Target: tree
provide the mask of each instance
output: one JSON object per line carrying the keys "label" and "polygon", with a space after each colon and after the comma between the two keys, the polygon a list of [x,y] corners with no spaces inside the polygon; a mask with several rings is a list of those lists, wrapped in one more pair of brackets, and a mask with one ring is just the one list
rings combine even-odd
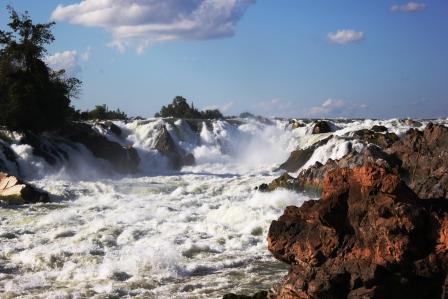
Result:
{"label": "tree", "polygon": [[219,119],[224,117],[218,109],[212,110],[199,111],[195,108],[193,104],[190,106],[185,98],[177,96],[173,99],[172,103],[166,106],[162,106],[160,112],[155,114],[155,117],[170,117],[190,119]]}
{"label": "tree", "polygon": [[78,96],[81,83],[77,78],[68,77],[64,70],[55,71],[48,67],[44,61],[47,46],[55,40],[51,30],[55,23],[34,24],[27,13],[19,14],[12,8],[8,7],[10,14],[9,31],[0,31],[0,124],[15,130],[30,130],[38,132],[55,129],[62,125],[72,116],[74,111],[70,104],[72,98]]}

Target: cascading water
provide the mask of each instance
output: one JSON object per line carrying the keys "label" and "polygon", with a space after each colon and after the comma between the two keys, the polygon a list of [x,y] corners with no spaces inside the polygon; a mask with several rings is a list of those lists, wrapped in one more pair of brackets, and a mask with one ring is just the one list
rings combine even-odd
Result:
{"label": "cascading water", "polygon": [[[31,145],[19,144],[20,136],[11,136],[12,144],[7,146],[16,154],[18,167],[0,151],[0,157],[10,172],[19,173],[53,195],[53,203],[29,205],[14,209],[0,208],[0,293],[7,297],[36,298],[130,297],[135,296],[154,298],[217,298],[230,291],[248,293],[267,288],[285,274],[285,267],[271,257],[266,248],[266,235],[270,222],[278,217],[287,205],[299,205],[309,197],[285,190],[263,193],[255,191],[254,187],[272,180],[282,172],[277,169],[293,149],[306,147],[324,138],[330,134],[311,135],[311,124],[293,130],[287,121],[273,120],[263,122],[247,119],[224,121],[197,121],[150,119],[126,123],[115,122],[121,131],[120,137],[96,124],[95,130],[112,141],[135,148],[141,160],[136,174],[125,176],[111,175],[108,162],[94,157],[84,146],[51,140],[60,149],[68,155],[67,159],[57,159],[52,166],[43,158],[33,154]],[[338,122],[339,129],[331,141],[317,149],[304,167],[327,160],[340,158],[350,150],[361,150],[362,144],[341,137],[356,130],[380,124],[400,134],[408,128],[396,120],[374,121]],[[181,152],[194,154],[196,164],[176,170],[168,170],[169,160],[155,149],[158,139],[165,129]]]}

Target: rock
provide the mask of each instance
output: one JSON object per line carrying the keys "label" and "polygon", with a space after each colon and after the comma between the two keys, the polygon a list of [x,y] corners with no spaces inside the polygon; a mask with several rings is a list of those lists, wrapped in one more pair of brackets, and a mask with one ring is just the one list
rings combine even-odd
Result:
{"label": "rock", "polygon": [[442,125],[429,123],[423,132],[416,129],[411,129],[403,136],[401,140],[395,143],[387,152],[401,160],[402,163],[400,173],[403,179],[417,194],[421,198],[448,198],[448,128]]}
{"label": "rock", "polygon": [[393,169],[397,170],[400,166],[400,162],[397,158],[386,153],[376,145],[372,144],[368,145],[360,152],[353,151],[342,158],[338,160],[329,159],[325,165],[318,162],[314,165],[300,172],[297,178],[289,177],[285,179],[285,175],[276,179],[268,185],[267,191],[271,191],[280,188],[284,188],[307,193],[312,196],[319,196],[322,190],[323,180],[326,173],[331,170],[341,167],[352,168],[360,166],[368,162],[379,165],[391,170]]}
{"label": "rock", "polygon": [[371,130],[366,129],[362,129],[354,132],[353,135],[354,138],[364,141],[368,143],[376,144],[377,145],[384,149],[390,146],[400,138],[394,133],[378,133]]}
{"label": "rock", "polygon": [[163,155],[168,158],[171,168],[175,169],[179,169],[183,166],[190,166],[195,164],[195,156],[191,153],[186,154],[183,149],[177,146],[167,129],[165,125],[162,125],[158,135],[156,139],[155,145],[155,149],[156,149]]}
{"label": "rock", "polygon": [[332,136],[329,137],[324,139],[304,149],[299,149],[292,152],[291,153],[288,159],[284,163],[280,165],[280,168],[289,172],[295,172],[297,171],[306,164],[313,154],[316,149],[321,146],[325,145],[332,137]]}
{"label": "rock", "polygon": [[121,136],[122,132],[122,130],[116,125],[112,122],[111,121],[107,121],[103,123],[99,122],[101,123],[98,124],[107,130],[111,132],[117,136]]}
{"label": "rock", "polygon": [[380,125],[375,125],[370,129],[374,132],[380,133],[382,132],[386,132],[388,131],[387,127]]}
{"label": "rock", "polygon": [[423,201],[401,180],[398,174],[382,166],[368,163],[362,166],[351,168],[339,168],[329,171],[324,180],[321,200],[305,202],[300,208],[293,206],[287,207],[283,215],[271,224],[268,236],[268,248],[276,258],[291,265],[289,273],[276,288],[277,298],[440,298],[445,293],[448,259],[448,201]]}
{"label": "rock", "polygon": [[40,190],[20,180],[16,177],[0,172],[0,202],[8,204],[24,204],[42,202],[49,202],[49,197],[48,193]]}
{"label": "rock", "polygon": [[329,133],[334,131],[334,125],[326,121],[316,121],[313,127],[312,134],[316,134]]}
{"label": "rock", "polygon": [[231,293],[232,294],[227,294],[223,296],[223,299],[267,299],[268,297],[268,292],[266,291],[262,291],[258,292],[252,296],[242,295],[238,295]]}
{"label": "rock", "polygon": [[131,147],[124,147],[118,143],[109,140],[104,136],[95,131],[89,124],[83,123],[74,123],[64,128],[59,131],[59,135],[73,142],[79,143],[85,146],[94,156],[108,161],[116,172],[124,174],[135,173],[140,162],[139,156],[136,150]]}
{"label": "rock", "polygon": [[422,123],[408,118],[409,119],[400,120],[400,122],[408,126],[415,127],[421,127],[422,125]]}
{"label": "rock", "polygon": [[258,188],[258,190],[263,192],[272,191],[276,189],[282,188],[292,190],[296,190],[297,186],[296,181],[296,179],[291,176],[286,172],[279,177],[272,181],[271,183],[267,184],[261,184]]}
{"label": "rock", "polygon": [[301,121],[295,119],[291,119],[290,121],[289,119],[289,124],[291,127],[291,129],[296,129],[302,127],[306,126],[305,125],[305,123]]}

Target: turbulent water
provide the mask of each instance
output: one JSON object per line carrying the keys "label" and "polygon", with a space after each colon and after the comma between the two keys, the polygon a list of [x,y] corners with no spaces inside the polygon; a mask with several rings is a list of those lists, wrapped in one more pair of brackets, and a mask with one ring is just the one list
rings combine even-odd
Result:
{"label": "turbulent water", "polygon": [[[91,297],[102,298],[138,296],[148,298],[217,298],[228,292],[250,293],[269,288],[286,273],[286,267],[272,257],[267,250],[266,237],[270,222],[280,216],[287,205],[299,205],[309,197],[281,189],[272,193],[263,193],[253,190],[255,186],[270,181],[281,173],[277,168],[293,149],[306,147],[330,134],[311,135],[311,124],[294,129],[284,120],[261,121],[253,120],[215,121],[205,125],[196,133],[183,121],[169,122],[159,119],[126,123],[116,123],[123,131],[122,137],[114,136],[98,126],[97,131],[124,146],[131,145],[138,150],[141,160],[138,175],[126,177],[111,174],[106,162],[95,159],[84,147],[66,148],[71,157],[64,165],[50,166],[43,159],[32,154],[32,148],[27,145],[13,145],[12,149],[19,157],[19,167],[22,175],[53,195],[52,203],[30,205],[14,208],[0,208],[0,298],[78,298]],[[195,156],[196,164],[177,171],[168,171],[166,159],[154,149],[155,139],[162,126],[166,126],[177,145]],[[352,149],[361,150],[363,146],[360,142],[337,137],[317,149],[304,168],[327,160],[340,158]],[[350,135],[351,131],[383,124],[392,132],[402,135],[409,127],[396,120],[380,121],[337,121],[335,136]],[[19,171],[15,165],[9,165],[12,172]],[[12,139],[21,137],[11,134]]]}

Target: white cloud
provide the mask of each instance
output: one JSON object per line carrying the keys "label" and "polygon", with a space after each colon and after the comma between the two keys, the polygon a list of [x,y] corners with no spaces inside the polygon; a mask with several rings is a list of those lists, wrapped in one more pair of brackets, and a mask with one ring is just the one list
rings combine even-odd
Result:
{"label": "white cloud", "polygon": [[222,113],[226,113],[234,107],[234,102],[229,102],[221,105],[213,105],[204,107],[203,110],[213,110],[217,109],[221,111]]}
{"label": "white cloud", "polygon": [[110,45],[123,52],[127,47],[133,47],[140,53],[149,46],[155,43],[172,40],[195,40],[217,38],[231,36],[235,33],[235,27],[249,6],[255,3],[255,0],[100,0],[83,0],[78,3],[70,5],[58,5],[52,14],[52,20],[67,21],[79,25],[104,28],[113,34]]}
{"label": "white cloud", "polygon": [[319,106],[315,106],[311,108],[308,112],[308,117],[326,117],[345,116],[349,116],[356,112],[367,108],[367,104],[349,104],[342,100],[334,99],[328,99]]}
{"label": "white cloud", "polygon": [[69,75],[73,75],[80,72],[82,68],[81,67],[81,62],[85,62],[89,60],[90,56],[90,47],[88,47],[86,51],[81,53],[75,50],[69,51],[58,52],[53,54],[46,57],[45,60],[49,67],[57,71],[64,69]]}
{"label": "white cloud", "polygon": [[426,9],[427,5],[423,3],[411,2],[407,2],[409,3],[398,5],[400,4],[393,5],[390,7],[390,11],[395,12],[403,12],[407,13],[418,12],[422,11]]}
{"label": "white cloud", "polygon": [[362,41],[364,38],[364,32],[360,32],[348,29],[344,29],[346,30],[339,30],[335,32],[332,32],[328,33],[327,38],[328,42],[332,43],[333,44],[337,44],[344,45],[349,43],[358,42]]}

